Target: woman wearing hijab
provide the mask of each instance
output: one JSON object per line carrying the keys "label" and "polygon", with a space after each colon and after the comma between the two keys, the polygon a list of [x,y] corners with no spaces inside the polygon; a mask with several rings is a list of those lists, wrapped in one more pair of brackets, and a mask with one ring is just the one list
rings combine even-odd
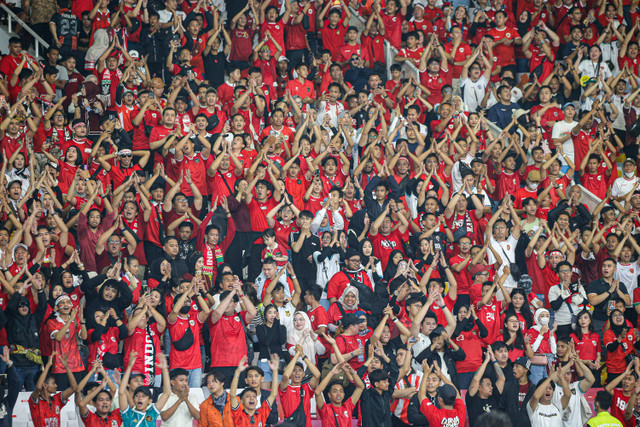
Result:
{"label": "woman wearing hijab", "polygon": [[353,286],[347,286],[338,300],[330,306],[328,311],[329,321],[328,327],[331,332],[335,332],[340,321],[345,314],[353,313],[357,311],[359,306],[359,293],[357,288]]}
{"label": "woman wearing hijab", "polygon": [[94,34],[94,42],[89,48],[86,53],[85,58],[85,70],[89,72],[95,70],[98,60],[102,55],[109,47],[109,39],[107,31],[104,29],[97,29]]}
{"label": "woman wearing hijab", "polygon": [[382,265],[379,259],[376,258],[373,254],[373,245],[370,239],[366,238],[359,242],[359,246],[358,246],[361,258],[361,265],[369,277],[371,283],[377,283],[381,281],[383,277]]}
{"label": "woman wearing hijab", "polygon": [[637,350],[640,345],[640,341],[636,341],[636,332],[633,327],[629,328],[625,321],[624,314],[618,309],[614,309],[609,316],[610,329],[604,332],[603,342],[607,350],[606,360],[607,374],[607,382],[609,383],[617,377],[621,375],[625,372],[627,365],[627,356],[632,354],[637,356]]}
{"label": "woman wearing hijab", "polygon": [[171,274],[171,266],[168,260],[161,258],[153,261],[149,267],[148,287],[151,289],[159,288],[162,292],[171,289],[173,281]]}
{"label": "woman wearing hijab", "polygon": [[[83,84],[81,91],[82,95],[78,100],[78,107],[81,111],[80,116],[80,120],[86,124],[87,128],[87,136],[96,136],[101,134],[100,121],[106,109],[105,104],[99,97],[100,88],[97,82],[87,79]],[[75,127],[77,119],[73,121]]]}
{"label": "woman wearing hijab", "polygon": [[303,350],[303,354],[306,358],[302,362],[306,369],[306,363],[310,363],[316,366],[318,356],[324,355],[326,350],[323,344],[322,344],[313,330],[310,319],[304,311],[299,311],[294,314],[293,323],[293,327],[288,331],[287,338],[287,347],[291,356],[295,355],[297,345],[301,346]]}
{"label": "woman wearing hijab", "polygon": [[[384,271],[383,280],[388,282],[395,278],[398,274],[399,265],[404,259],[403,253],[399,250],[393,250],[390,255],[388,264]],[[406,260],[404,264],[405,270],[408,266]],[[401,274],[405,271],[400,271]],[[399,267],[402,268],[402,266]]]}
{"label": "woman wearing hijab", "polygon": [[356,248],[365,240],[369,230],[370,226],[370,219],[365,210],[359,210],[354,213],[350,219],[349,226],[347,234],[347,239],[349,247]]}

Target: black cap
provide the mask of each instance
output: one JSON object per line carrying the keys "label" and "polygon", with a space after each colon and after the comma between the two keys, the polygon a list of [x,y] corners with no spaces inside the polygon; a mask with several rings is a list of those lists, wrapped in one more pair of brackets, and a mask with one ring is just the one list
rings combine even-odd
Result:
{"label": "black cap", "polygon": [[528,357],[520,356],[512,363],[517,364],[518,364],[524,367],[528,370],[530,370],[531,362]]}
{"label": "black cap", "polygon": [[345,314],[342,318],[341,323],[343,327],[343,328],[347,328],[352,325],[355,325],[360,324],[365,322],[365,320],[359,317],[352,313],[348,313],[350,314]]}
{"label": "black cap", "polygon": [[442,398],[444,405],[454,405],[457,395],[457,391],[453,385],[447,384],[443,384],[437,388],[438,397]]}
{"label": "black cap", "polygon": [[347,248],[346,250],[345,259],[349,259],[355,256],[360,256],[360,254],[356,249],[352,248]]}

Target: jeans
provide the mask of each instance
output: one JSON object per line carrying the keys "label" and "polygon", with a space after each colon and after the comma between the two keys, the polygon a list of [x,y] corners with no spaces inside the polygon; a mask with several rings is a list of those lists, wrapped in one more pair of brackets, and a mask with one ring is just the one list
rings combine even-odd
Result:
{"label": "jeans", "polygon": [[201,388],[202,386],[202,369],[200,368],[195,368],[197,369],[188,370],[189,374],[188,377],[189,383],[189,387],[192,388]]}
{"label": "jeans", "polygon": [[531,370],[530,368],[531,373],[529,378],[532,383],[536,386],[540,380],[548,377],[547,370],[547,365],[531,365]]}
{"label": "jeans", "polygon": [[18,379],[18,385],[20,391],[24,385],[25,392],[32,392],[35,388],[36,379],[40,372],[40,367],[36,365],[37,366],[23,367],[16,367],[16,375]]}

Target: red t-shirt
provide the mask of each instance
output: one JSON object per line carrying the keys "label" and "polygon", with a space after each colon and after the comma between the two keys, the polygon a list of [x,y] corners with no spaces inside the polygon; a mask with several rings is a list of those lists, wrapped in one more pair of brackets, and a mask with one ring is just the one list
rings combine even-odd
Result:
{"label": "red t-shirt", "polygon": [[453,409],[438,408],[427,398],[422,401],[420,405],[420,412],[427,417],[429,426],[457,427],[461,427],[465,425],[466,413],[465,406],[461,398],[456,399],[454,405]]}
{"label": "red t-shirt", "polygon": [[[629,328],[616,350],[612,352],[607,352],[606,364],[608,373],[623,373],[627,366],[626,360],[625,359],[628,354],[636,354],[634,345],[635,339],[635,332],[633,328]],[[617,341],[618,336],[610,329],[604,332],[603,342],[605,347],[614,342]]]}
{"label": "red t-shirt", "polygon": [[[306,416],[306,427],[312,427],[310,404],[311,399],[314,394],[308,383],[301,386],[296,386],[288,385],[285,391],[282,391],[278,386],[278,391],[284,416],[285,418],[291,416],[299,406],[301,398],[305,400],[303,405]],[[304,392],[304,397],[301,397],[300,392],[301,388]]]}
{"label": "red t-shirt", "polygon": [[180,367],[188,370],[193,369],[202,368],[200,345],[200,330],[203,323],[199,320],[197,311],[192,310],[187,318],[182,317],[179,315],[174,323],[167,321],[170,335],[172,342],[179,341],[185,334],[190,327],[193,337],[193,345],[184,351],[179,351],[172,344],[170,354],[170,369],[174,369]]}
{"label": "red t-shirt", "polygon": [[35,426],[60,426],[60,413],[67,401],[62,401],[62,393],[58,391],[51,399],[51,403],[38,397],[36,401],[29,397],[29,407],[34,427]]}
{"label": "red t-shirt", "polygon": [[[350,426],[352,423],[352,414],[355,408],[355,406],[350,398],[346,398],[343,402],[341,406],[335,406],[332,404],[325,403],[319,411],[319,415],[321,419],[323,427],[333,427]],[[338,424],[335,423],[337,419]]]}
{"label": "red t-shirt", "polygon": [[402,243],[404,239],[402,234],[397,230],[393,230],[388,236],[384,236],[379,232],[375,235],[369,235],[369,239],[372,241],[374,256],[381,261],[383,270],[386,269],[392,250],[400,250],[404,255],[404,251]]}
{"label": "red t-shirt", "polygon": [[124,340],[124,366],[128,366],[129,359],[129,355],[132,351],[136,351],[138,355],[133,368],[133,372],[143,373],[145,380],[144,384],[149,385],[152,376],[159,375],[161,371],[155,364],[155,355],[161,350],[160,343],[160,335],[158,331],[157,323],[153,322],[148,329],[151,333],[147,333],[147,328],[142,328],[136,327],[132,335],[131,335]]}
{"label": "red t-shirt", "polygon": [[583,336],[582,340],[580,340],[575,333],[571,334],[572,341],[573,340],[576,352],[582,360],[594,361],[597,357],[597,353],[602,353],[602,347],[600,338],[598,334],[594,332],[590,332]]}

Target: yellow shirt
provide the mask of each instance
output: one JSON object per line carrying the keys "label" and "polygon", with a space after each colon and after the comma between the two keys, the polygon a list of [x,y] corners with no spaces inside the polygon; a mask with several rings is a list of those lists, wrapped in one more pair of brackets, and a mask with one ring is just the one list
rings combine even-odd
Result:
{"label": "yellow shirt", "polygon": [[618,419],[614,417],[608,412],[602,411],[603,412],[598,412],[596,416],[591,418],[587,423],[588,426],[593,427],[623,427],[622,423]]}

